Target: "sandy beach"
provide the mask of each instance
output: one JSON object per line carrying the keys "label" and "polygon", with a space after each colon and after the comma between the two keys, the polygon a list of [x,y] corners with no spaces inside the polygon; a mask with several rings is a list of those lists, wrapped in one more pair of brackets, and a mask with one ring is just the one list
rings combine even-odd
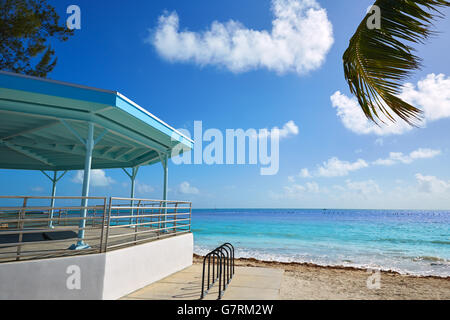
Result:
{"label": "sandy beach", "polygon": [[[343,267],[324,267],[310,264],[288,263],[261,261],[254,259],[236,259],[236,266],[248,266],[274,268],[279,268],[285,270],[280,295],[282,300],[334,300],[338,299],[389,300],[450,300],[450,277],[445,278],[433,277],[421,277],[401,274],[393,272],[381,272],[380,289],[368,289],[366,283],[370,275],[366,270]],[[202,263],[202,257],[194,255],[194,263]]]}

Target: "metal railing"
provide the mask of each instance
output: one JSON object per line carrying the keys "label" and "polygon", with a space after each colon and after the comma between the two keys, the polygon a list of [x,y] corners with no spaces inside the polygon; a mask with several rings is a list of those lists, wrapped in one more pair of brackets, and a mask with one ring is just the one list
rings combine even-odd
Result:
{"label": "metal railing", "polygon": [[[101,253],[116,249],[190,232],[192,206],[190,202],[124,198],[88,197],[14,197],[0,196],[0,263],[23,260],[51,258],[64,256]],[[78,242],[81,233],[83,242],[87,244],[88,248],[81,250],[70,250],[70,246]],[[87,199],[90,205],[84,206],[80,205],[82,199]],[[81,215],[85,209],[87,213],[85,218]],[[50,201],[54,199],[54,206],[49,206]]]}
{"label": "metal railing", "polygon": [[[204,258],[203,263],[201,295],[200,299],[203,299],[216,282],[219,281],[218,288],[218,300],[220,300],[233,277],[235,271],[234,250],[234,246],[229,243],[226,243],[221,246],[208,253]],[[207,279],[207,287],[205,291],[205,282],[206,262],[208,262]]]}
{"label": "metal railing", "polygon": [[191,218],[192,206],[190,202],[182,201],[173,201],[125,198],[110,198],[108,209],[108,215],[105,243],[105,250],[137,244],[147,241],[178,234],[191,232]]}

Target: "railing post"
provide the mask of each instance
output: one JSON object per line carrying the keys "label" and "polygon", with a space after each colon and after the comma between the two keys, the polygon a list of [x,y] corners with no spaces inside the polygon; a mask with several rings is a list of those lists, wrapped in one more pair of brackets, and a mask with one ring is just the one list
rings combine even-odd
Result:
{"label": "railing post", "polygon": [[103,248],[104,236],[105,223],[107,206],[107,198],[104,198],[103,213],[101,221],[101,229],[100,246],[99,251],[100,253],[104,252]]}
{"label": "railing post", "polygon": [[[139,200],[138,203],[138,205],[135,222],[135,239],[134,237],[135,245],[137,242],[138,228],[139,222],[140,208],[141,204],[141,200]],[[142,218],[140,223],[143,223]]]}
{"label": "railing post", "polygon": [[177,226],[177,215],[178,201],[175,205],[174,212],[174,232],[176,235],[177,230],[176,232]]}
{"label": "railing post", "polygon": [[191,218],[192,214],[192,203],[190,203],[189,216],[189,232],[191,232],[191,226],[192,216]]}
{"label": "railing post", "polygon": [[155,227],[153,223],[154,221],[155,223],[154,219],[155,211],[153,203],[151,205],[151,214],[149,218],[149,222],[151,222],[150,227],[151,229],[155,229]]}
{"label": "railing post", "polygon": [[161,218],[162,212],[163,202],[160,202],[159,207],[158,222],[158,229],[161,229]]}
{"label": "railing post", "polygon": [[112,198],[110,198],[109,201],[108,215],[107,219],[106,230],[105,244],[104,248],[104,252],[107,252],[108,241],[109,235],[110,226],[111,218],[112,202]]}
{"label": "railing post", "polygon": [[22,207],[19,213],[19,223],[18,221],[19,236],[18,241],[19,245],[17,246],[16,261],[18,261],[20,260],[21,250],[23,237],[23,233],[25,214],[25,209],[27,205],[28,198],[26,197],[24,197],[24,199]]}

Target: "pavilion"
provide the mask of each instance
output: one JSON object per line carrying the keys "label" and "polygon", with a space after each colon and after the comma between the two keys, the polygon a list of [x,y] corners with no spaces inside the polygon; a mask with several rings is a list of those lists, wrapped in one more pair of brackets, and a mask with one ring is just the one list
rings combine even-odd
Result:
{"label": "pavilion", "polygon": [[[135,180],[141,166],[162,163],[164,174],[162,201],[167,200],[168,180],[168,161],[175,147],[180,153],[193,149],[193,141],[126,97],[117,92],[0,71],[0,169],[40,170],[52,181],[52,208],[53,206],[57,183],[68,170],[84,170],[81,208],[88,205],[91,169],[122,168],[131,180],[130,198],[134,198]],[[71,249],[81,249],[89,247],[84,241],[84,225],[80,225],[77,244]],[[86,209],[82,214],[86,217]],[[84,219],[79,224],[85,224]]]}

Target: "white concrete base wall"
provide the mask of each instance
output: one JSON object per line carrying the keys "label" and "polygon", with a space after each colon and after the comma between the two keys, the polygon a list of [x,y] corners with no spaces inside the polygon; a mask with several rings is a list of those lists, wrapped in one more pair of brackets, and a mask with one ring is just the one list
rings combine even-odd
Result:
{"label": "white concrete base wall", "polygon": [[[29,300],[42,299],[46,300],[73,299],[87,299],[91,300],[104,299],[117,299],[169,275],[192,265],[193,245],[193,234],[185,234],[106,253],[81,256],[0,264],[0,300],[16,299],[23,300]],[[74,274],[67,273],[71,266],[79,266],[80,274],[80,289],[68,289],[67,283]]]}
{"label": "white concrete base wall", "polygon": [[173,237],[158,241],[107,253],[105,268],[103,299],[109,300],[120,298],[135,291],[192,265],[193,261],[193,234],[187,234],[181,236]]}
{"label": "white concrete base wall", "polygon": [[[0,300],[25,300],[86,299],[93,300],[102,299],[105,261],[105,254],[95,254],[82,256],[52,259],[7,263],[0,264]],[[67,273],[69,266],[78,266],[80,271],[80,290],[69,290],[67,287],[67,282],[71,274]]]}

